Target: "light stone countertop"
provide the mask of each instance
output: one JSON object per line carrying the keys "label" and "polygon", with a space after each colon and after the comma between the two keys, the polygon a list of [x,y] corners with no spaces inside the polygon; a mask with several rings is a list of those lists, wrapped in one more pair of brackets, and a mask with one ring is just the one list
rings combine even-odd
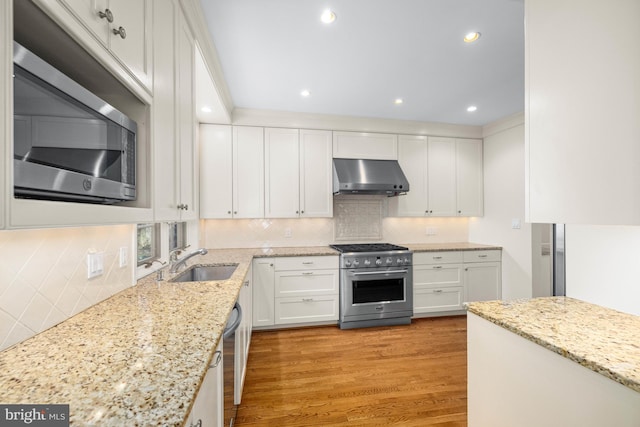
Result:
{"label": "light stone countertop", "polygon": [[468,311],[521,336],[579,364],[609,378],[640,393],[640,316],[635,316],[567,297],[546,297],[525,300],[476,302],[466,304]]}
{"label": "light stone countertop", "polygon": [[[126,426],[145,425],[182,426],[187,417],[243,283],[253,257],[334,255],[338,253],[327,247],[309,248],[240,249],[210,250],[207,255],[194,257],[187,262],[189,266],[204,264],[239,264],[234,274],[226,281],[178,283],[156,282],[154,273],[140,280],[136,286],[127,289],[56,326],[0,353],[0,402],[4,404],[21,403],[44,404],[70,404],[70,420],[72,425]],[[168,275],[165,268],[165,280],[176,275]]]}
{"label": "light stone countertop", "polygon": [[[0,353],[0,402],[4,404],[30,403],[35,404],[69,404],[71,425],[125,426],[147,425],[182,426],[186,420],[253,259],[257,257],[326,256],[339,255],[328,246],[313,247],[226,249],[210,250],[207,255],[194,257],[187,262],[188,266],[239,264],[233,275],[225,281],[173,283],[167,281],[174,277],[164,267],[165,280],[157,283],[155,273],[141,279],[133,286],[41,333]],[[417,251],[495,249],[500,248],[473,244],[458,243],[450,244],[406,245]]]}
{"label": "light stone countertop", "polygon": [[452,243],[437,243],[415,244],[403,244],[414,252],[434,252],[457,251],[465,251],[488,250],[500,250],[503,248],[499,246],[479,244],[468,242],[456,242]]}

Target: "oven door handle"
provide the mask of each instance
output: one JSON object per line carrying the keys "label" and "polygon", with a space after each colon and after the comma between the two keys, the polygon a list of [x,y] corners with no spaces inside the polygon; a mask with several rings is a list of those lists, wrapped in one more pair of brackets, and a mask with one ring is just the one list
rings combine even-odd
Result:
{"label": "oven door handle", "polygon": [[409,271],[407,270],[392,270],[388,271],[375,271],[359,272],[355,272],[351,273],[351,275],[356,276],[371,275],[390,274],[408,273],[407,272]]}

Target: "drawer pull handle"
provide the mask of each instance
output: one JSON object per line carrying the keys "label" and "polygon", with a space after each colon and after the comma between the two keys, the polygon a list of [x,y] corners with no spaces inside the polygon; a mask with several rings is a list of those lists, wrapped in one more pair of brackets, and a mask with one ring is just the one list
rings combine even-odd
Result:
{"label": "drawer pull handle", "polygon": [[442,269],[442,266],[434,266],[433,269]]}
{"label": "drawer pull handle", "polygon": [[315,263],[312,261],[305,261],[301,263],[304,265],[311,265]]}
{"label": "drawer pull handle", "polygon": [[103,13],[103,11],[99,11],[98,14],[99,18],[104,19],[105,19],[110,23],[112,23],[114,19],[113,15],[110,9],[106,8]]}
{"label": "drawer pull handle", "polygon": [[313,298],[303,298],[302,301],[305,302],[312,302],[314,301]]}
{"label": "drawer pull handle", "polygon": [[121,26],[117,29],[112,29],[112,33],[115,35],[119,35],[122,39],[125,39],[127,35],[124,27]]}
{"label": "drawer pull handle", "polygon": [[485,258],[489,255],[484,254],[482,255],[478,255],[479,258]]}
{"label": "drawer pull handle", "polygon": [[313,272],[303,272],[302,275],[308,275],[306,276],[310,275],[313,275]]}
{"label": "drawer pull handle", "polygon": [[441,293],[444,291],[441,289],[438,289],[434,290],[434,293]]}
{"label": "drawer pull handle", "polygon": [[214,360],[213,364],[210,365],[209,368],[216,368],[219,364],[221,360],[222,356],[221,351],[216,351],[213,359]]}
{"label": "drawer pull handle", "polygon": [[442,259],[442,256],[434,256],[433,259]]}

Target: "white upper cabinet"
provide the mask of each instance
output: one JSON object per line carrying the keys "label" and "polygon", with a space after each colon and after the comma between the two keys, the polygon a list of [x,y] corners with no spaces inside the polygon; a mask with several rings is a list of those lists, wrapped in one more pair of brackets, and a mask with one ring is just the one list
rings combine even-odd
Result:
{"label": "white upper cabinet", "polygon": [[332,135],[331,131],[307,130],[301,129],[300,134],[300,217],[333,217],[333,192],[332,181],[333,177],[332,160]]}
{"label": "white upper cabinet", "polygon": [[264,145],[263,128],[257,127],[233,127],[233,218],[264,218]]}
{"label": "white upper cabinet", "polygon": [[254,127],[201,124],[200,129],[200,218],[264,218],[264,152],[263,127]]}
{"label": "white upper cabinet", "polygon": [[299,133],[297,129],[265,128],[265,216],[269,218],[292,218],[300,216],[299,155]]}
{"label": "white upper cabinet", "polygon": [[178,5],[172,0],[156,0],[154,11],[154,33],[158,48],[154,57],[154,67],[157,71],[154,87],[153,119],[154,133],[154,213],[156,221],[192,220],[197,218],[196,176],[195,141],[194,86],[193,76],[195,45],[189,29],[180,12]]}
{"label": "white upper cabinet", "polygon": [[455,140],[450,138],[446,138],[428,137],[428,159],[427,163],[428,185],[428,204],[429,216],[456,216],[456,153]]}
{"label": "white upper cabinet", "polygon": [[428,192],[427,161],[428,157],[427,140],[427,136],[412,136],[400,135],[398,142],[398,161],[410,185],[410,191],[405,195],[395,198],[398,205],[398,214],[402,216],[424,216],[428,215]]}
{"label": "white upper cabinet", "polygon": [[201,124],[199,133],[200,145],[200,217],[205,218],[233,218],[233,173],[232,166],[233,158],[232,127],[227,125],[221,125]]}
{"label": "white upper cabinet", "polygon": [[483,216],[483,147],[482,140],[470,139],[456,139],[456,162],[457,214],[460,216]]}
{"label": "white upper cabinet", "polygon": [[394,160],[398,160],[397,135],[374,133],[348,132],[339,132],[335,131],[333,134],[333,158],[367,159]]}
{"label": "white upper cabinet", "polygon": [[151,89],[152,77],[152,39],[151,34],[152,6],[155,2],[148,0],[59,0],[65,4],[91,34],[139,80],[147,89]]}
{"label": "white upper cabinet", "polygon": [[[538,0],[525,2],[525,95],[526,218],[528,222],[616,225],[640,225],[640,119],[640,57],[638,51],[640,4],[637,0],[617,0],[613,2],[570,0]],[[583,33],[588,28],[589,43],[577,43],[571,35]]]}
{"label": "white upper cabinet", "polygon": [[[6,196],[5,192],[9,184],[4,180],[8,178],[5,167],[8,165],[8,159],[5,159],[6,153],[12,152],[12,127],[13,119],[10,113],[10,100],[6,99],[11,90],[13,82],[11,77],[13,68],[3,61],[0,64],[0,92],[2,95],[2,102],[0,102],[0,163],[3,167],[3,171],[0,175],[0,202],[3,206],[0,209],[0,229],[4,229],[6,225],[5,218],[5,204]],[[6,59],[11,57],[10,50],[11,42],[13,38],[11,20],[13,15],[12,10],[12,2],[7,1],[5,2],[0,2],[0,58]]]}

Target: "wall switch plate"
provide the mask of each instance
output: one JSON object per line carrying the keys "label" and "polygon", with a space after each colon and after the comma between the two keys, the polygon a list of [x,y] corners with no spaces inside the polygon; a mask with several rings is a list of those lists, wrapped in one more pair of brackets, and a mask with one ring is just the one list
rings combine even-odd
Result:
{"label": "wall switch plate", "polygon": [[127,266],[128,264],[128,248],[126,247],[120,247],[119,252],[119,267],[122,268]]}
{"label": "wall switch plate", "polygon": [[290,227],[286,227],[284,231],[284,237],[287,238],[292,238],[292,231]]}
{"label": "wall switch plate", "polygon": [[437,235],[438,231],[439,230],[435,227],[426,227],[426,235],[430,236],[434,236]]}
{"label": "wall switch plate", "polygon": [[513,218],[515,219],[512,219],[512,229],[521,229],[521,220],[517,218]]}
{"label": "wall switch plate", "polygon": [[87,254],[88,278],[90,279],[102,275],[104,272],[104,252],[96,252]]}

